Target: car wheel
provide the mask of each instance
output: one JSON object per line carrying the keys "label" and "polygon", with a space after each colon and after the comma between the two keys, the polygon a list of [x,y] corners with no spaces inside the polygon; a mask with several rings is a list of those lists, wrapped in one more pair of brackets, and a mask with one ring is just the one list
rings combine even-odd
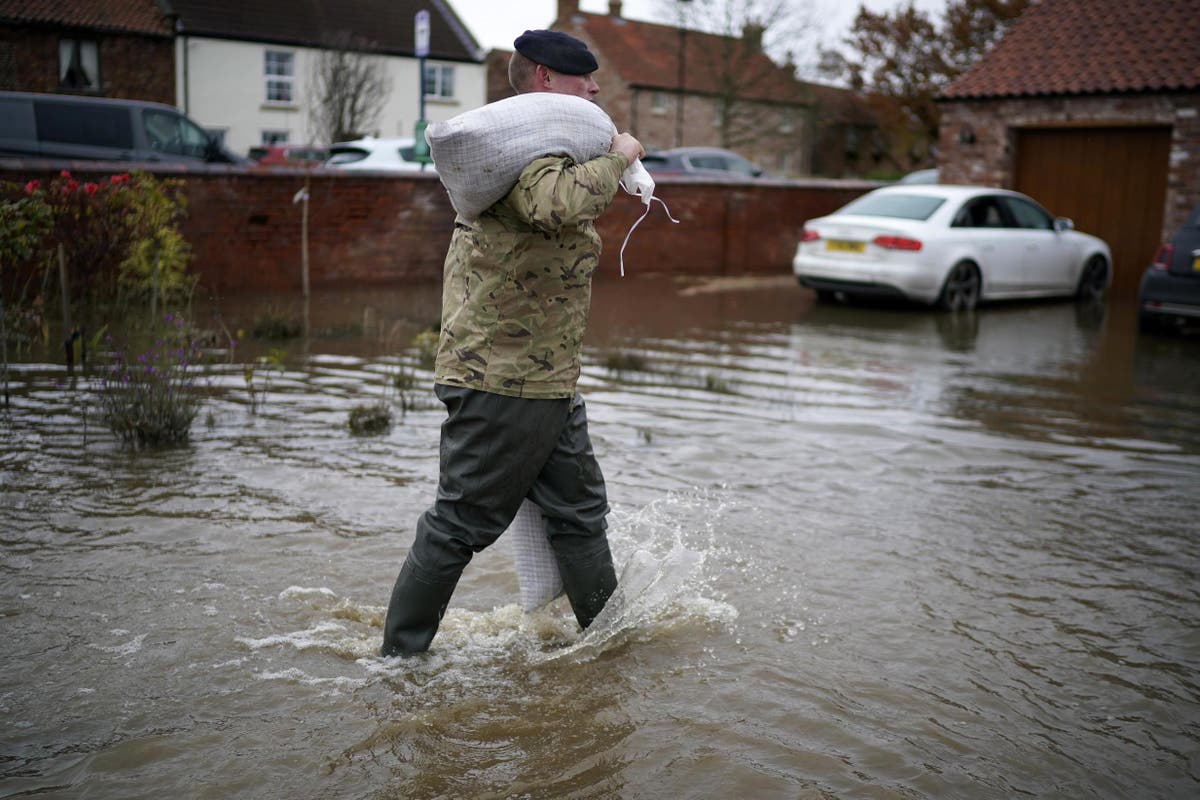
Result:
{"label": "car wheel", "polygon": [[1079,301],[1099,301],[1103,299],[1108,277],[1108,266],[1106,260],[1101,255],[1094,255],[1088,261],[1083,268],[1075,296]]}
{"label": "car wheel", "polygon": [[978,302],[980,294],[981,280],[978,269],[975,264],[968,262],[961,262],[953,267],[945,282],[938,300],[938,304],[942,309],[955,312],[974,310]]}
{"label": "car wheel", "polygon": [[817,302],[824,304],[831,304],[837,302],[837,294],[835,291],[826,289],[815,290]]}

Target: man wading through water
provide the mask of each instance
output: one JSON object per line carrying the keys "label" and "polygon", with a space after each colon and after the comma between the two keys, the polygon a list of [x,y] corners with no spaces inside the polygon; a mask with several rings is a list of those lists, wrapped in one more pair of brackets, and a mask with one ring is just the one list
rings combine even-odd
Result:
{"label": "man wading through water", "polygon": [[[525,497],[540,507],[569,602],[581,627],[586,628],[603,608],[617,583],[605,530],[608,507],[603,478],[591,447],[583,401],[574,391],[580,371],[580,352],[589,309],[592,273],[597,269],[602,244],[592,222],[613,202],[623,170],[644,154],[641,144],[627,132],[614,136],[608,153],[581,164],[559,155],[537,158],[524,169],[515,187],[472,223],[457,218],[444,269],[442,328],[435,370],[435,392],[449,412],[441,430],[439,485],[435,502],[418,520],[415,539],[393,588],[384,625],[383,657],[427,651],[459,578],[472,556],[494,542],[509,525]],[[552,92],[593,100],[599,89],[592,75],[598,64],[583,42],[560,32],[538,30],[517,37],[509,67],[510,82],[519,93]]]}

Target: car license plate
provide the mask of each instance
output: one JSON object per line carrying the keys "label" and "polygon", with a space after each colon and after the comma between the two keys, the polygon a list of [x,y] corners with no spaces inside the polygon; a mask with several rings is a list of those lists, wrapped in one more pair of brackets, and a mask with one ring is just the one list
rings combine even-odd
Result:
{"label": "car license plate", "polygon": [[860,241],[831,240],[826,241],[826,250],[832,252],[857,253],[861,253],[865,251],[865,243]]}

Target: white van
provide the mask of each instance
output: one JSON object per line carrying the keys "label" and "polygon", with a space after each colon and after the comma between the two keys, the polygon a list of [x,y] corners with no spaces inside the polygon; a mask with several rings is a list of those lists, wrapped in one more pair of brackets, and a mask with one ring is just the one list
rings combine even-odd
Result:
{"label": "white van", "polygon": [[147,101],[0,91],[0,158],[43,158],[61,160],[88,160],[190,163],[247,163],[215,143],[199,126],[171,106]]}

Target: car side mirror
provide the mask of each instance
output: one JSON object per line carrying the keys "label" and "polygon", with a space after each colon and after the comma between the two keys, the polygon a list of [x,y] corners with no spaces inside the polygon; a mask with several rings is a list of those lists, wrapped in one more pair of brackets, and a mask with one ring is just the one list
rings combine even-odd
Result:
{"label": "car side mirror", "polygon": [[1074,230],[1074,225],[1071,219],[1063,217],[1059,217],[1054,220],[1054,230],[1060,232]]}

